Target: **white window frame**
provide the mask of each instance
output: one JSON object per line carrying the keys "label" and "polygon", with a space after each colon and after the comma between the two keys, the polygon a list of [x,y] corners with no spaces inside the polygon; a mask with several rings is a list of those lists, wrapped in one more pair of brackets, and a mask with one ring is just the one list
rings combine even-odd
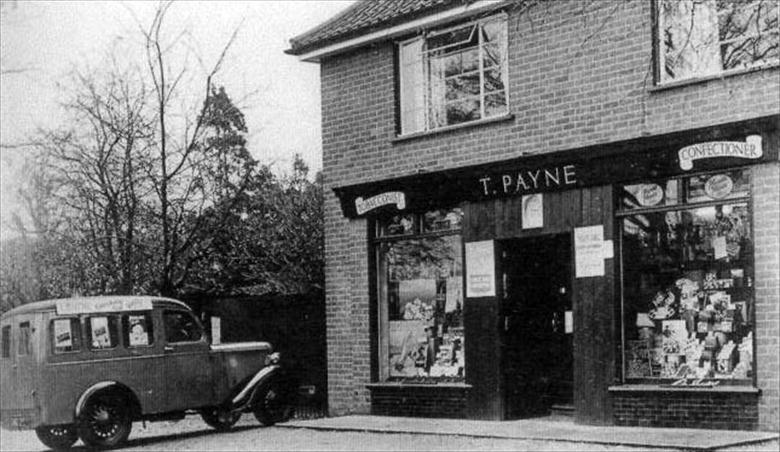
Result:
{"label": "white window frame", "polygon": [[[483,18],[462,23],[448,27],[426,31],[412,38],[398,42],[399,110],[400,125],[399,130],[401,136],[429,132],[481,121],[504,115],[486,116],[485,100],[488,95],[502,90],[489,93],[485,93],[484,76],[484,44],[482,34],[479,30],[484,24],[495,21],[502,21],[505,28],[502,46],[502,60],[498,65],[503,85],[504,98],[506,105],[506,114],[509,114],[510,99],[508,77],[508,16],[505,12]],[[466,75],[476,71],[479,75],[479,95],[459,99],[450,101],[444,100],[444,104],[461,102],[471,99],[478,99],[480,104],[480,118],[473,120],[439,126],[432,125],[430,115],[430,104],[432,100],[429,95],[431,82],[428,68],[429,54],[461,43],[452,43],[429,51],[426,47],[427,39],[458,29],[464,28],[475,25],[474,31],[478,33],[478,42],[476,46],[478,53],[478,68],[474,71],[458,74],[449,78]],[[421,40],[422,48],[418,57],[420,59],[421,97],[413,100],[411,105],[418,104],[414,110],[404,108],[410,103],[405,97],[407,90],[408,83],[415,83],[407,80],[405,68],[408,60],[404,59],[404,47]],[[422,123],[421,127],[410,130],[406,128],[408,112],[422,110],[421,116],[416,119]]]}
{"label": "white window frame", "polygon": [[[752,63],[744,66],[727,69],[722,68],[724,63],[720,57],[721,47],[726,44],[740,40],[744,40],[768,34],[774,34],[780,36],[778,32],[761,33],[761,30],[756,30],[754,33],[722,40],[720,38],[720,20],[716,26],[715,35],[718,41],[712,44],[715,48],[721,67],[712,73],[706,72],[693,73],[689,75],[677,76],[672,78],[665,73],[666,57],[666,52],[663,33],[665,29],[663,10],[663,5],[668,1],[689,1],[687,0],[654,0],[657,28],[655,34],[655,38],[657,70],[657,85],[666,85],[724,76],[748,71],[761,69],[780,65],[780,58],[776,58]],[[763,0],[754,0],[749,6],[756,6]],[[780,21],[780,8],[778,8],[778,18]],[[720,16],[721,11],[716,11],[716,15]],[[718,0],[708,0],[714,3]]]}

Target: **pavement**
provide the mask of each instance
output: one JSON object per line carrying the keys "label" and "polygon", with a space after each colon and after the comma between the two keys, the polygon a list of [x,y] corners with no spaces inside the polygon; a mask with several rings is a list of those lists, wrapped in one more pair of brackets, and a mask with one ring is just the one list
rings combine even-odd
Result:
{"label": "pavement", "polygon": [[277,425],[284,428],[355,432],[438,435],[452,435],[475,438],[529,440],[634,447],[645,449],[670,449],[700,451],[709,451],[774,442],[780,438],[779,433],[749,431],[603,426],[579,425],[564,417],[554,417],[507,421],[489,421],[396,417],[361,415],[346,416],[304,420],[295,420]]}

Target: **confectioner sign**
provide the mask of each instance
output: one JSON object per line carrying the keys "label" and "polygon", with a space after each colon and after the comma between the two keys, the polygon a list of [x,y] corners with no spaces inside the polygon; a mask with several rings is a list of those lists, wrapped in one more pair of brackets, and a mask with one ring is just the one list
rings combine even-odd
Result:
{"label": "confectioner sign", "polygon": [[398,210],[403,210],[406,206],[405,194],[400,191],[393,191],[379,194],[366,199],[359,197],[355,199],[355,208],[358,215],[361,215],[369,211],[373,210],[382,206],[394,204]]}
{"label": "confectioner sign", "polygon": [[727,141],[717,141],[694,144],[689,146],[684,147],[678,151],[678,155],[680,168],[687,171],[693,169],[693,163],[698,160],[728,157],[732,158],[749,159],[753,160],[761,158],[763,154],[761,135],[752,135],[747,137],[745,142]]}

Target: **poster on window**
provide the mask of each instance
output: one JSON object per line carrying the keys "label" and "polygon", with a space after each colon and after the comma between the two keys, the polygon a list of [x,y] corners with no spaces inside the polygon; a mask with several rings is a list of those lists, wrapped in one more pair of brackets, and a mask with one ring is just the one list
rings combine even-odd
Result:
{"label": "poster on window", "polygon": [[605,274],[604,257],[603,225],[593,226],[575,228],[574,234],[575,244],[575,266],[577,278],[602,276]]}
{"label": "poster on window", "polygon": [[58,349],[68,349],[72,347],[71,324],[70,319],[59,319],[54,321],[54,325],[55,347]]}
{"label": "poster on window", "polygon": [[146,318],[142,315],[128,315],[128,321],[130,330],[129,341],[129,346],[144,346],[149,345],[149,338],[146,326]]}
{"label": "poster on window", "polygon": [[92,348],[111,348],[111,342],[108,330],[108,318],[104,317],[91,317],[90,322],[92,341]]}
{"label": "poster on window", "polygon": [[467,297],[474,298],[495,296],[495,274],[494,245],[492,240],[475,242],[469,242],[465,244],[466,258],[466,269]]}

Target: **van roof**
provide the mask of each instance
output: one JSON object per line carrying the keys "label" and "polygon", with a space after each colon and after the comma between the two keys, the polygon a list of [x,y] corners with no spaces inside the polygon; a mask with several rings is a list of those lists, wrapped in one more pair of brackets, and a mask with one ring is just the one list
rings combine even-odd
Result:
{"label": "van roof", "polygon": [[16,315],[47,311],[56,311],[57,303],[65,301],[84,306],[97,306],[110,301],[135,300],[151,301],[154,307],[182,307],[190,309],[185,303],[175,299],[158,296],[109,295],[104,296],[78,297],[46,300],[30,303],[19,306],[4,313],[0,317],[4,318]]}

